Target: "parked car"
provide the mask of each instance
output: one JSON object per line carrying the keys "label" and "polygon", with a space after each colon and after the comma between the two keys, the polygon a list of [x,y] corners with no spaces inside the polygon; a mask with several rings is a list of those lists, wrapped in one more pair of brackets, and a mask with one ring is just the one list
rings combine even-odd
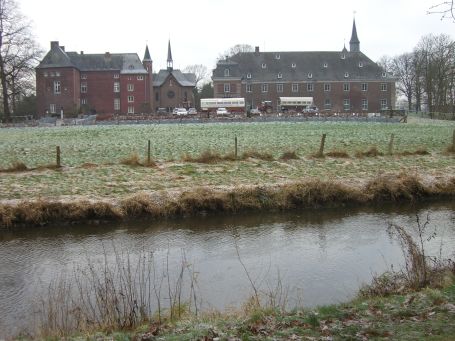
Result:
{"label": "parked car", "polygon": [[184,108],[176,108],[173,110],[173,114],[179,116],[183,116],[188,115],[188,111]]}
{"label": "parked car", "polygon": [[196,115],[197,113],[197,112],[196,108],[189,108],[188,110],[188,114],[191,115]]}
{"label": "parked car", "polygon": [[261,114],[260,110],[255,108],[254,108],[250,110],[250,115],[253,116],[257,116]]}
{"label": "parked car", "polygon": [[228,115],[229,113],[227,109],[222,107],[220,108],[218,108],[216,112],[217,115]]}
{"label": "parked car", "polygon": [[168,112],[166,108],[158,108],[156,112],[158,114],[167,114]]}

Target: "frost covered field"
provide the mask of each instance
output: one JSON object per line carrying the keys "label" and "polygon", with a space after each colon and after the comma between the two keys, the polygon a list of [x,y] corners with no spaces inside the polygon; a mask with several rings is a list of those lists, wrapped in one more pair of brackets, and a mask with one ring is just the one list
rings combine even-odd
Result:
{"label": "frost covered field", "polygon": [[[57,170],[45,169],[0,173],[0,200],[17,199],[86,197],[93,198],[117,198],[143,191],[179,190],[200,186],[216,187],[250,185],[266,185],[312,178],[355,182],[373,178],[385,172],[395,174],[402,172],[422,176],[452,176],[455,172],[455,155],[443,153],[452,141],[455,122],[450,121],[428,122],[417,121],[405,124],[356,123],[338,122],[260,123],[141,125],[36,128],[9,128],[0,130],[0,169],[8,168],[14,162],[22,162],[29,168],[55,163],[55,148],[60,145],[62,169]],[[234,151],[234,139],[237,135],[239,155],[249,150],[272,154],[274,160],[268,161],[251,158],[240,161],[225,161],[209,164],[182,161],[182,154],[197,156],[208,149],[224,154]],[[137,153],[143,161],[147,156],[147,140],[151,140],[151,156],[157,163],[156,167],[136,167],[120,164],[120,160]],[[327,133],[325,152],[340,150],[349,154],[349,158],[329,157],[315,159],[309,156],[318,151],[322,133]],[[358,158],[354,153],[374,147],[386,155],[391,134],[394,134],[394,155]],[[295,151],[299,158],[285,161],[279,158],[286,151]],[[398,155],[404,152],[412,152],[419,148],[428,152],[428,155]]]}
{"label": "frost covered field", "polygon": [[160,161],[179,160],[184,153],[196,155],[207,149],[211,149],[223,153],[232,152],[234,147],[234,136],[238,136],[239,152],[251,149],[270,153],[277,158],[286,150],[295,150],[301,157],[318,151],[321,134],[327,133],[326,150],[339,149],[351,153],[374,146],[385,154],[391,133],[395,134],[394,151],[411,151],[421,147],[432,153],[439,153],[450,143],[455,126],[454,122],[446,121],[432,124],[398,124],[327,122],[272,123],[195,124],[98,126],[80,126],[41,128],[17,128],[0,130],[0,168],[5,168],[15,161],[21,161],[30,168],[55,162],[55,147],[60,146],[62,153],[62,164],[66,166],[77,166],[86,163],[104,164],[115,163],[135,152],[144,157],[147,150],[147,141],[151,139],[151,153],[153,158]]}

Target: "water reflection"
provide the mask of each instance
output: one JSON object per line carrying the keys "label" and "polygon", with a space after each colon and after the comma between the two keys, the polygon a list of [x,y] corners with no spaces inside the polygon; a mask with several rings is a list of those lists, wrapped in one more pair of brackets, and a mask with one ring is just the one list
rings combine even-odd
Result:
{"label": "water reflection", "polygon": [[389,206],[366,208],[349,208],[325,209],[285,212],[256,213],[172,219],[158,222],[146,220],[108,225],[74,225],[0,231],[0,337],[16,333],[30,322],[32,301],[44,293],[50,281],[65,272],[71,272],[74,266],[86,266],[87,259],[102,261],[106,253],[107,258],[114,261],[115,257],[114,250],[136,254],[141,251],[154,252],[158,266],[163,266],[165,258],[170,254],[170,264],[176,268],[180,265],[183,249],[188,260],[199,274],[198,285],[204,308],[224,309],[230,306],[237,306],[251,295],[251,286],[239,261],[236,250],[237,246],[242,260],[257,284],[273,286],[279,278],[289,289],[290,303],[310,306],[343,301],[353,297],[362,283],[369,282],[373,273],[382,272],[392,264],[400,264],[402,255],[396,244],[391,241],[385,230],[388,220],[406,226],[415,226],[415,215],[430,213],[432,226],[438,226],[438,237],[429,248],[439,249],[440,236],[444,238],[444,244],[450,253],[455,249],[454,202],[415,206]]}

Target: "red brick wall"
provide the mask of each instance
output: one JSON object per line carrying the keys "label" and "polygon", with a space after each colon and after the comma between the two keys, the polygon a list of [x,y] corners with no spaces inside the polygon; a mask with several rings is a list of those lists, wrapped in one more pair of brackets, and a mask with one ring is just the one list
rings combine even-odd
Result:
{"label": "red brick wall", "polygon": [[[76,115],[79,109],[80,85],[79,78],[80,80],[79,71],[74,68],[50,68],[48,69],[38,69],[36,72],[37,109],[38,116],[44,116],[47,110],[50,114],[50,108],[51,104],[55,104],[57,113],[60,113],[60,109],[63,108],[65,116],[72,116]],[[60,94],[54,93],[54,81],[60,81],[61,89]]]}

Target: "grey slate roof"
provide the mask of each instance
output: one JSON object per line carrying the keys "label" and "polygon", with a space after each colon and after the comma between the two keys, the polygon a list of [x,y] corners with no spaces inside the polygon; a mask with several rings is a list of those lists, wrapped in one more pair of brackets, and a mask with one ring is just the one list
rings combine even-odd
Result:
{"label": "grey slate roof", "polygon": [[170,70],[162,70],[164,69],[160,70],[158,74],[153,74],[153,86],[159,87],[160,86],[165,82],[168,77],[172,74],[177,81],[181,86],[189,86],[193,87],[196,86],[196,75],[192,73],[183,73],[179,70],[174,69]]}
{"label": "grey slate roof", "polygon": [[76,52],[65,52],[60,46],[55,46],[49,51],[38,66],[37,68],[74,67],[82,71],[100,71],[117,70],[123,74],[146,74],[147,72],[136,53],[104,54],[80,54]]}
{"label": "grey slate roof", "polygon": [[144,55],[143,61],[152,61],[149,50],[148,45],[146,45],[146,47]]}
{"label": "grey slate roof", "polygon": [[[254,82],[271,82],[314,81],[371,80],[382,78],[382,74],[383,70],[374,62],[361,52],[347,52],[344,48],[343,51],[322,51],[288,52],[253,52],[239,53],[233,56],[228,60],[222,60],[217,63],[217,67],[213,71],[213,80],[219,80],[233,78],[240,78],[243,80]],[[229,77],[225,77],[225,69],[229,69]],[[247,74],[251,74],[251,79],[247,78]],[[345,77],[345,73],[348,73],[348,77]],[[282,77],[278,78],[280,72]],[[265,63],[265,68],[261,67]],[[295,63],[295,67],[291,66]],[[312,77],[308,77],[310,73]]]}

